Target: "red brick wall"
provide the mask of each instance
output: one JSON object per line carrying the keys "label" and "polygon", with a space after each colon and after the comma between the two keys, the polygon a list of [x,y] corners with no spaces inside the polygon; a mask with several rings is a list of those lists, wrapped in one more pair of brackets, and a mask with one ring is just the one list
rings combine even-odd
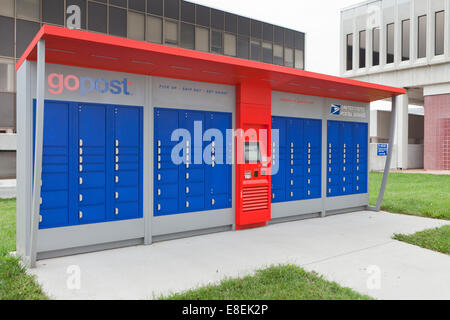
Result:
{"label": "red brick wall", "polygon": [[441,95],[427,96],[426,95],[424,104],[425,106],[424,129],[424,166],[425,170],[450,170],[450,94]]}

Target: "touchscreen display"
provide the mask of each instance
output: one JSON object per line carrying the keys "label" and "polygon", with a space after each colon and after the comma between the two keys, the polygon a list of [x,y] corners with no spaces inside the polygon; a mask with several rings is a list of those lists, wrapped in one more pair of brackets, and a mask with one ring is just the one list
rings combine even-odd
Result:
{"label": "touchscreen display", "polygon": [[259,142],[245,142],[244,147],[244,162],[247,163],[260,163],[261,161],[260,146]]}

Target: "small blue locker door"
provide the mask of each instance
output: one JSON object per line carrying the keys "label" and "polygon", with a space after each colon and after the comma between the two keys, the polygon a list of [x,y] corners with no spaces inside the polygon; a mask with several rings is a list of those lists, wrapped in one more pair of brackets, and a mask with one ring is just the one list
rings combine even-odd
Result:
{"label": "small blue locker door", "polygon": [[354,193],[367,193],[368,171],[368,123],[354,123],[355,150],[355,154],[356,158],[354,166]]}
{"label": "small blue locker door", "polygon": [[[180,127],[185,129],[190,133],[191,141],[186,141],[184,161],[179,167],[179,175],[180,179],[179,184],[179,204],[180,212],[188,212],[203,211],[205,207],[205,176],[203,158],[203,137],[194,136],[194,127],[196,122],[203,133],[204,132],[205,122],[205,113],[198,111],[179,111],[179,119]],[[198,163],[194,163],[196,160]]]}
{"label": "small blue locker door", "polygon": [[154,216],[161,216],[165,215],[176,214],[180,212],[178,204],[179,184],[179,170],[178,165],[173,162],[171,156],[172,149],[179,142],[171,140],[172,133],[179,128],[179,111],[171,109],[158,109],[154,110],[154,199]]}
{"label": "small blue locker door", "polygon": [[304,136],[303,132],[304,128],[304,120],[297,118],[286,118],[286,145],[287,149],[286,156],[287,160],[286,173],[286,200],[289,201],[300,200],[304,198],[304,189],[305,177],[304,173],[305,165],[304,161],[305,157],[303,153],[304,141]]}
{"label": "small blue locker door", "polygon": [[42,176],[42,181],[41,194],[42,202],[40,209],[41,220],[39,226],[42,229],[47,228],[60,227],[69,225],[69,210],[70,205],[69,198],[69,186],[70,140],[70,125],[69,107],[68,103],[45,102],[43,141]]}
{"label": "small blue locker door", "polygon": [[[217,130],[217,135],[220,131],[221,136],[216,137],[215,135],[210,139],[213,141],[205,141],[205,164],[205,209],[212,210],[230,208],[232,204],[231,193],[231,155],[227,155],[226,149],[227,138],[226,140],[227,129],[231,129],[232,125],[232,118],[230,113],[207,112],[205,115],[205,135],[208,129]],[[230,151],[232,146],[228,146]],[[212,136],[215,133],[211,131]]]}
{"label": "small blue locker door", "polygon": [[107,145],[106,141],[107,133],[107,127],[106,123],[107,113],[107,108],[102,105],[78,105],[78,112],[78,177],[77,212],[78,224],[101,222],[106,220],[106,205],[107,207],[106,183]]}
{"label": "small blue locker door", "polygon": [[353,194],[353,185],[355,166],[356,158],[355,151],[354,134],[353,129],[355,124],[351,122],[342,122],[341,126],[343,143],[342,150],[342,175],[341,179],[342,187],[341,191],[343,195]]}
{"label": "small blue locker door", "polygon": [[113,205],[109,210],[108,215],[114,219],[132,219],[142,217],[142,168],[142,154],[141,145],[142,139],[141,108],[137,107],[124,107],[116,106],[113,111],[114,127],[114,179],[112,191]]}
{"label": "small blue locker door", "polygon": [[[272,117],[272,175],[271,180],[272,202],[273,203],[281,202],[286,200],[286,140],[286,118],[280,117]],[[276,142],[274,138],[275,134],[275,130],[278,130],[278,142]],[[276,173],[273,171],[277,169]]]}
{"label": "small blue locker door", "polygon": [[342,178],[341,174],[342,166],[342,146],[343,148],[341,133],[341,122],[328,120],[327,123],[327,144],[328,142],[327,151],[327,196],[332,197],[337,196],[341,194],[342,183],[341,182]]}
{"label": "small blue locker door", "polygon": [[321,120],[313,119],[304,119],[304,149],[305,158],[304,162],[306,166],[305,175],[305,199],[321,198],[321,178],[322,132],[322,124]]}

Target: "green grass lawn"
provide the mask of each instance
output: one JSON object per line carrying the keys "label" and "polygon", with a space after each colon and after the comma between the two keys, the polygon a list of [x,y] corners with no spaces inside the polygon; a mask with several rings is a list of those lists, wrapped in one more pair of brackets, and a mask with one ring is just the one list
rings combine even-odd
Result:
{"label": "green grass lawn", "polygon": [[394,239],[405,242],[425,248],[443,253],[449,255],[450,255],[450,226],[448,225],[439,228],[431,229],[427,230],[410,235],[396,234],[393,237]]}
{"label": "green grass lawn", "polygon": [[8,253],[15,250],[15,219],[16,203],[14,199],[8,200],[4,200],[0,199],[0,300],[34,300],[47,298],[40,287],[31,276],[27,275],[24,268],[20,266],[18,259],[8,255]]}
{"label": "green grass lawn", "polygon": [[[401,173],[390,173],[385,194],[381,209],[386,211],[427,217],[450,220],[450,175],[409,174]],[[375,206],[382,178],[382,173],[370,173],[370,204]]]}
{"label": "green grass lawn", "polygon": [[327,281],[320,276],[312,272],[307,272],[297,266],[287,265],[281,266],[273,266],[266,269],[256,271],[255,275],[247,276],[242,278],[222,280],[219,285],[212,285],[190,290],[180,294],[175,294],[167,298],[173,300],[283,300],[367,300],[372,298],[360,294],[348,288],[343,288],[336,283]]}

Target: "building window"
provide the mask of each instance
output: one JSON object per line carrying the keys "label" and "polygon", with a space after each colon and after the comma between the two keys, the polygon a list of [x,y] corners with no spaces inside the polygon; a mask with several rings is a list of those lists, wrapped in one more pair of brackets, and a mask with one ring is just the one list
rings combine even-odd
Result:
{"label": "building window", "polygon": [[225,35],[224,33],[224,54],[227,55],[232,56],[236,56],[237,52],[236,47],[236,37],[235,35],[226,33]]}
{"label": "building window", "polygon": [[21,57],[24,52],[39,30],[40,28],[40,23],[22,20],[17,19],[16,24],[16,56]]}
{"label": "building window", "polygon": [[182,23],[181,26],[181,47],[188,49],[192,49],[192,51],[195,47],[195,29],[194,25]]}
{"label": "building window", "polygon": [[346,37],[346,70],[349,71],[353,69],[353,34],[348,34]]}
{"label": "building window", "polygon": [[165,23],[165,44],[176,46],[178,45],[178,23],[176,22],[166,20]]}
{"label": "building window", "polygon": [[224,18],[224,12],[218,10],[212,9],[211,10],[211,27],[215,29],[222,30],[224,30],[225,21]]}
{"label": "building window", "polygon": [[395,36],[394,23],[392,23],[387,25],[386,36],[386,44],[387,42],[386,51],[386,62],[387,64],[394,63],[394,50],[395,42],[394,38]]}
{"label": "building window", "polygon": [[365,68],[366,66],[366,31],[360,31],[359,34],[359,68]]}
{"label": "building window", "polygon": [[178,20],[179,18],[179,0],[165,0],[164,3],[164,15],[165,17]]}
{"label": "building window", "polygon": [[194,23],[195,23],[195,4],[183,1],[181,3],[181,20],[185,22]]}
{"label": "building window", "polygon": [[110,6],[109,9],[109,34],[122,37],[126,37],[127,35],[127,10],[114,7]]}
{"label": "building window", "polygon": [[162,19],[157,17],[149,16],[147,16],[146,35],[146,40],[150,42],[158,43],[162,43]]}
{"label": "building window", "polygon": [[252,38],[261,39],[262,37],[262,24],[261,22],[252,20],[251,23],[251,36]]}
{"label": "building window", "polygon": [[239,35],[250,36],[250,19],[244,17],[238,16],[238,33]]}
{"label": "building window", "polygon": [[15,90],[15,80],[14,82],[15,76],[15,68],[14,60],[12,59],[1,59],[0,57],[0,92],[14,92]]}
{"label": "building window", "polygon": [[245,37],[238,37],[237,44],[237,56],[240,58],[248,59],[249,57],[249,39]]}
{"label": "building window", "polygon": [[373,33],[372,44],[372,65],[374,66],[378,66],[380,63],[380,28],[374,28],[372,32]]}
{"label": "building window", "polygon": [[14,0],[3,0],[2,3],[2,5],[0,7],[0,15],[3,16],[14,16]]}
{"label": "building window", "polygon": [[425,15],[418,17],[418,58],[425,58],[426,56],[426,44],[427,38],[426,40],[427,24],[427,17],[428,16]]}
{"label": "building window", "polygon": [[197,5],[196,8],[196,20],[197,24],[206,27],[210,27],[210,8],[208,7]]}
{"label": "building window", "polygon": [[[163,0],[147,0],[147,12],[153,14],[161,16],[163,15]],[[140,1],[142,0],[138,0]]]}
{"label": "building window", "polygon": [[274,45],[273,48],[273,52],[274,56],[273,63],[279,65],[284,65],[283,47],[279,45]]}
{"label": "building window", "polygon": [[0,92],[0,127],[7,128],[15,128],[16,124],[15,118],[16,110],[16,94],[9,92]]}
{"label": "building window", "polygon": [[128,5],[129,9],[136,10],[136,11],[145,12],[145,1],[141,0],[129,0],[128,3]]}
{"label": "building window", "polygon": [[0,56],[14,57],[14,39],[15,29],[14,18],[0,16]]}
{"label": "building window", "polygon": [[402,61],[406,61],[410,60],[410,20],[408,19],[402,21]]}
{"label": "building window", "polygon": [[261,59],[261,42],[257,40],[251,40],[251,60],[260,61]]}
{"label": "building window", "polygon": [[265,23],[263,25],[263,40],[270,42],[274,41],[273,40],[273,25]]}
{"label": "building window", "polygon": [[294,50],[290,48],[285,48],[284,51],[284,57],[285,59],[284,64],[285,66],[293,68],[294,66]]}
{"label": "building window", "polygon": [[294,32],[291,30],[286,29],[284,37],[285,37],[284,42],[285,46],[292,48],[294,47]]}
{"label": "building window", "polygon": [[127,30],[128,38],[142,41],[145,40],[145,18],[144,14],[137,13],[130,11],[128,12],[127,25]]}
{"label": "building window", "polygon": [[98,32],[105,33],[107,32],[107,7],[106,5],[90,2],[88,4],[88,28],[89,30]]}
{"label": "building window", "polygon": [[127,6],[127,0],[109,0],[109,3],[112,5],[118,6],[126,8]]}
{"label": "building window", "polygon": [[195,37],[195,49],[201,51],[209,52],[209,30],[205,28],[197,27],[196,26]]}
{"label": "building window", "polygon": [[43,0],[42,5],[42,18],[43,22],[61,25],[64,25],[64,1]]}
{"label": "building window", "polygon": [[213,30],[211,33],[211,51],[216,53],[221,54],[223,53],[223,39],[222,32],[216,31]]}
{"label": "building window", "polygon": [[16,3],[17,17],[20,18],[39,20],[40,18],[40,0],[17,0]]}
{"label": "building window", "polygon": [[262,61],[266,63],[272,63],[273,61],[273,52],[272,43],[267,42],[263,42],[262,47]]}
{"label": "building window", "polygon": [[280,45],[284,45],[284,32],[283,28],[275,26],[274,29],[274,43]]}
{"label": "building window", "polygon": [[296,48],[295,53],[295,68],[300,69],[304,69],[304,51],[302,50],[297,50]]}
{"label": "building window", "polygon": [[439,11],[441,12],[436,12],[435,17],[435,55],[443,55],[444,53],[444,45],[445,29],[444,31],[445,25],[445,15],[444,11]]}
{"label": "building window", "polygon": [[225,31],[232,33],[237,33],[237,16],[229,13],[226,13],[225,16]]}

